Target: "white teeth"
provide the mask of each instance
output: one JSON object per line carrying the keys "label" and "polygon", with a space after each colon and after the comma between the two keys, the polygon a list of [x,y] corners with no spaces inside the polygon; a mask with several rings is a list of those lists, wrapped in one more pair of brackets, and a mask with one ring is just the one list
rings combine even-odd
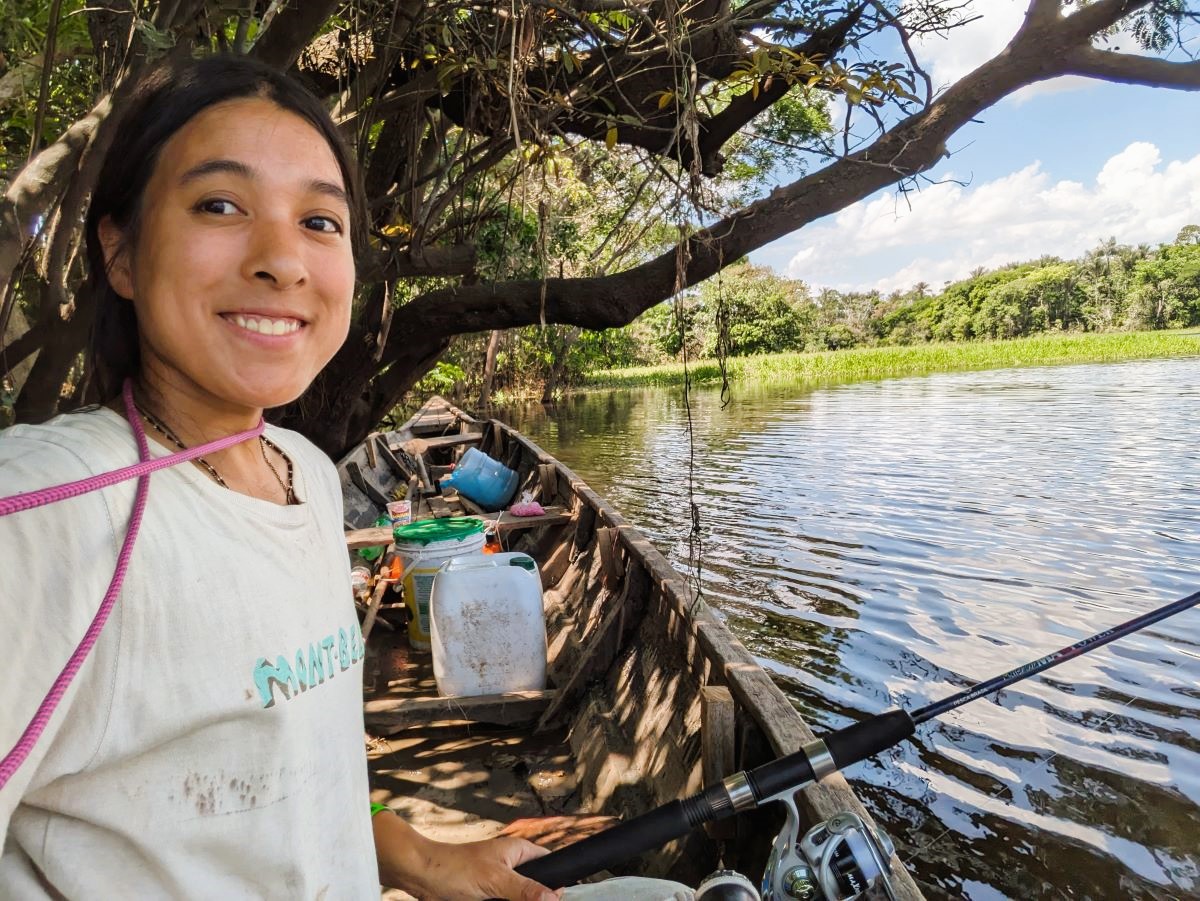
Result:
{"label": "white teeth", "polygon": [[248,317],[241,314],[233,314],[232,319],[238,326],[252,332],[273,336],[280,336],[293,333],[301,327],[301,323],[293,319],[272,319],[264,317]]}

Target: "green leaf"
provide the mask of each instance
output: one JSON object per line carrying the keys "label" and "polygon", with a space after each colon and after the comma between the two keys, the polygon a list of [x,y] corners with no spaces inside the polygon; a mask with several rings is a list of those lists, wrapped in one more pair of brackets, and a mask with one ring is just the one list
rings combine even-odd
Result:
{"label": "green leaf", "polygon": [[138,17],[134,24],[135,29],[141,37],[147,49],[153,53],[165,51],[175,46],[175,37],[171,32],[158,29],[149,21]]}
{"label": "green leaf", "polygon": [[616,144],[618,139],[618,130],[616,126],[612,126],[607,130],[605,138],[605,144],[608,150],[612,150]]}

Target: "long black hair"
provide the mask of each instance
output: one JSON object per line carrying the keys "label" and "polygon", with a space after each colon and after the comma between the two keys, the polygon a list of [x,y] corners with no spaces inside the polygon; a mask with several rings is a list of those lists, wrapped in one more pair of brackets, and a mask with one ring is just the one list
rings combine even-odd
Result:
{"label": "long black hair", "polygon": [[103,404],[119,395],[124,378],[136,375],[140,368],[139,332],[134,304],[117,294],[109,282],[106,260],[99,236],[99,223],[107,216],[123,232],[123,249],[128,253],[136,246],[143,196],[162,149],[172,136],[200,112],[224,101],[252,97],[268,100],[306,120],[325,138],[341,170],[351,214],[350,234],[355,250],[361,251],[365,234],[365,204],[356,163],[322,102],[297,81],[277,69],[245,57],[222,55],[162,67],[148,75],[137,87],[121,120],[106,156],[89,206],[85,229],[89,276],[79,291],[79,304],[94,303],[95,314],[88,354],[94,389],[89,393]]}

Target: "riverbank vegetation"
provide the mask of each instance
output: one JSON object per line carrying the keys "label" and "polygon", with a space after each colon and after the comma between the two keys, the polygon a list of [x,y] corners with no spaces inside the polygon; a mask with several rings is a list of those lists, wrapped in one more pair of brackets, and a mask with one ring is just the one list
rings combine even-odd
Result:
{"label": "riverbank vegetation", "polygon": [[[929,374],[935,372],[1092,362],[1109,362],[1200,354],[1200,332],[1193,330],[1096,334],[1054,332],[1018,339],[931,343],[921,345],[860,347],[837,351],[769,354],[726,359],[725,370],[728,381],[824,383]],[[660,365],[596,371],[582,382],[588,388],[624,388],[679,385],[685,380],[685,365],[680,362]],[[720,362],[709,359],[692,362],[686,368],[691,384],[717,384],[723,381]]]}
{"label": "riverbank vegetation", "polygon": [[[96,310],[76,289],[88,275],[81,228],[104,156],[139,80],[161,60],[217,53],[249,56],[306,80],[329,109],[362,165],[370,239],[360,246],[359,282],[348,340],[304,397],[270,415],[335,456],[359,442],[427,372],[446,382],[513,390],[538,378],[550,395],[581,373],[642,352],[637,330],[614,332],[670,298],[683,297],[680,320],[686,324],[695,288],[763,246],[893,185],[911,186],[941,161],[957,131],[1015,91],[1065,74],[1162,88],[1195,89],[1200,65],[1181,53],[1195,9],[1173,0],[1034,0],[1003,51],[937,91],[920,59],[923,38],[942,37],[975,14],[952,0],[895,6],[846,0],[649,3],[636,2],[479,4],[473,0],[253,0],[235,4],[204,0],[7,0],[0,5],[0,414],[35,422],[95,398],[84,349]],[[975,299],[967,297],[960,312],[899,317],[888,332],[919,340],[976,335]],[[748,328],[715,329],[732,353],[762,353],[779,343]],[[824,346],[857,342],[856,310],[829,320]],[[1064,320],[1057,307],[1046,307],[1046,328]],[[537,326],[537,342],[510,330]],[[820,337],[801,327],[804,348]],[[831,305],[815,297],[820,314],[830,318]],[[1121,48],[1104,41],[1120,32]]]}
{"label": "riverbank vegetation", "polygon": [[[726,355],[731,379],[875,377],[952,369],[1129,359],[1197,351],[1195,341],[1168,333],[1140,334],[1200,325],[1200,226],[1189,225],[1171,242],[1159,246],[1119,244],[1109,239],[1074,261],[1052,257],[985,270],[933,292],[926,283],[895,293],[820,291],[742,260],[674,301],[652,308],[627,327],[597,332],[551,326],[510,331],[500,339],[494,386],[508,396],[551,394],[557,389],[675,383],[682,381],[681,359],[685,348],[695,380],[719,379],[718,357]],[[471,376],[473,361],[483,357],[482,338],[460,342],[421,386],[423,391],[457,392],[463,398],[478,397],[479,375]]]}

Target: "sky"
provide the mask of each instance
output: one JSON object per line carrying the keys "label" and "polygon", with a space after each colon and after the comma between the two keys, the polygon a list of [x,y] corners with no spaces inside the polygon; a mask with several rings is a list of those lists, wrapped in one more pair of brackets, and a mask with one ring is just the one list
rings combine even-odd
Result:
{"label": "sky", "polygon": [[[927,174],[931,181],[902,197],[894,190],[880,192],[750,254],[751,261],[821,289],[903,291],[922,281],[935,290],[981,266],[988,268],[1047,255],[1073,259],[1110,237],[1127,244],[1171,242],[1183,225],[1200,222],[1200,93],[1122,85],[1069,77],[1027,88],[986,111],[947,142],[951,155]],[[949,84],[996,53],[1018,28],[1026,5],[1018,0],[972,0],[971,7],[981,20],[919,44],[915,50],[937,86]]]}

